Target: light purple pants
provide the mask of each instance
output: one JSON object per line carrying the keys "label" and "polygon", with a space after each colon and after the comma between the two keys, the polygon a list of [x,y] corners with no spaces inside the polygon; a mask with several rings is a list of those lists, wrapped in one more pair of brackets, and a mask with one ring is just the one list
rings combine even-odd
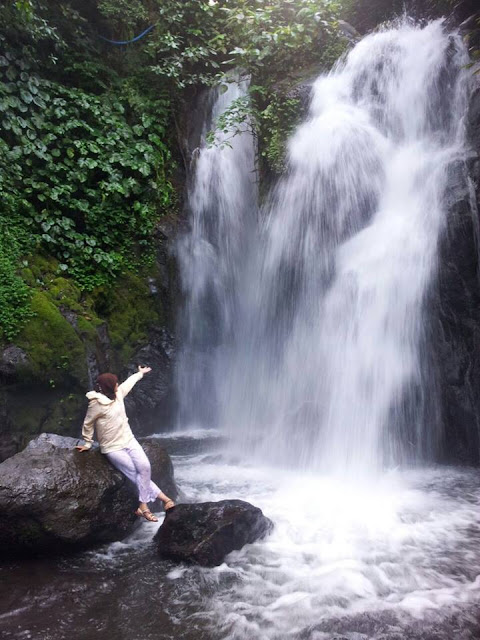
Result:
{"label": "light purple pants", "polygon": [[127,448],[105,454],[112,465],[116,468],[134,483],[138,487],[139,493],[139,501],[143,503],[154,502],[160,493],[159,487],[151,480],[151,465],[141,445],[134,438]]}

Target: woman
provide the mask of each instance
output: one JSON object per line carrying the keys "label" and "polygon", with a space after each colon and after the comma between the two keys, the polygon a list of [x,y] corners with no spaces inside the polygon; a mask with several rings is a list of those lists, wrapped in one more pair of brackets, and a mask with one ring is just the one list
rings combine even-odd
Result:
{"label": "woman", "polygon": [[80,451],[87,451],[92,447],[94,429],[95,429],[101,452],[106,455],[110,462],[138,487],[140,504],[135,514],[152,522],[159,521],[148,508],[147,503],[159,498],[164,504],[165,511],[174,506],[174,502],[161,491],[156,484],[151,481],[151,470],[150,463],[143,449],[132,433],[126,413],[124,403],[124,399],[138,381],[151,371],[151,368],[139,366],[138,373],[132,375],[119,386],[117,376],[110,373],[105,373],[98,376],[96,382],[96,390],[86,393],[89,403],[81,434],[86,444],[75,447]]}

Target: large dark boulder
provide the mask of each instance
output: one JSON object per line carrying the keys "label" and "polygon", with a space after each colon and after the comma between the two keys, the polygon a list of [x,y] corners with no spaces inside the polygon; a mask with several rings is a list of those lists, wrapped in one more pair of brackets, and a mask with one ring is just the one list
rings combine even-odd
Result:
{"label": "large dark boulder", "polygon": [[224,501],[193,504],[181,504],[168,511],[165,519],[154,539],[161,557],[177,561],[197,564],[207,567],[212,567],[221,564],[228,553],[242,548],[245,544],[252,543],[268,534],[273,527],[272,522],[264,516],[260,509],[244,501],[238,500],[222,500]]}
{"label": "large dark boulder", "polygon": [[[50,434],[43,434],[28,444],[24,450],[0,464],[0,554],[50,552],[61,552],[81,549],[122,539],[128,534],[136,520],[134,512],[138,504],[138,493],[133,484],[111,466],[98,449],[82,453],[74,449],[79,440]],[[168,485],[167,476],[172,470],[170,460],[165,471],[158,469],[159,462],[168,460],[164,454],[151,446],[149,452],[153,460],[154,477]],[[171,476],[169,485],[172,492],[174,484]]]}

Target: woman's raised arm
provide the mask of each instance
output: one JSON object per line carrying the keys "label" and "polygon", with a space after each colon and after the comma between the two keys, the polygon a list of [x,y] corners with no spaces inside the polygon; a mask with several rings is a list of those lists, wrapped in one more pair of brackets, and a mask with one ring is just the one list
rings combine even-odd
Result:
{"label": "woman's raised arm", "polygon": [[123,383],[119,385],[117,393],[119,395],[123,398],[128,394],[136,383],[143,378],[143,376],[151,371],[151,367],[146,367],[138,366],[138,372],[128,377]]}

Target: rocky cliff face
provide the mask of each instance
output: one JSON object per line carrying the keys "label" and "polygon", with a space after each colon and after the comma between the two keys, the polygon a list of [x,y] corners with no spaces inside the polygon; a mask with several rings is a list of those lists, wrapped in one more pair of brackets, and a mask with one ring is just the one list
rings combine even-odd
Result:
{"label": "rocky cliff face", "polygon": [[439,399],[440,420],[443,427],[443,445],[440,455],[446,461],[478,464],[480,460],[480,286],[479,253],[480,153],[480,76],[471,69],[471,94],[467,126],[468,143],[470,148],[467,159],[456,162],[450,169],[446,193],[448,207],[447,228],[440,241],[438,277],[432,299],[432,310],[431,341],[436,386],[435,394]]}

